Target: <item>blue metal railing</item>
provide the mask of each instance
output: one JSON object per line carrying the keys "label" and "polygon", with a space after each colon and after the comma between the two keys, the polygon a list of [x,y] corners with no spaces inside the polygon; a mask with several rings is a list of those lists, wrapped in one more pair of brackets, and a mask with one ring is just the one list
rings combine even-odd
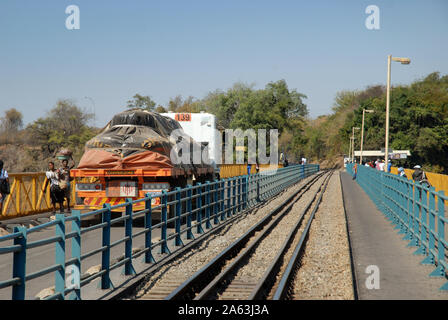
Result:
{"label": "blue metal railing", "polygon": [[[426,256],[421,263],[436,266],[429,276],[446,278],[448,267],[446,252],[448,244],[445,234],[448,221],[445,215],[445,203],[448,199],[443,190],[436,192],[434,187],[427,187],[397,175],[376,170],[372,168],[358,165],[356,179],[358,183],[388,220],[392,222],[399,234],[404,235],[403,239],[409,241],[408,247],[418,247],[414,254]],[[348,164],[346,168],[348,173],[353,176],[353,164]],[[448,291],[448,282],[439,289]]]}
{"label": "blue metal railing", "polygon": [[[132,261],[143,254],[145,263],[155,263],[154,250],[159,247],[160,254],[171,254],[169,241],[173,240],[173,247],[183,247],[185,239],[190,240],[195,238],[194,229],[198,235],[204,233],[230,218],[243,212],[261,202],[269,199],[295,183],[319,171],[319,165],[310,164],[286,167],[270,172],[229,178],[181,188],[136,200],[127,199],[125,203],[113,206],[106,203],[102,209],[82,214],[75,209],[70,216],[56,213],[55,220],[29,229],[22,227],[15,227],[13,233],[0,238],[0,242],[13,241],[12,245],[0,247],[0,255],[13,254],[12,278],[0,281],[0,289],[12,287],[12,300],[24,300],[28,281],[54,272],[54,294],[45,299],[81,299],[82,287],[100,277],[100,288],[105,289],[111,288],[110,272],[122,266],[124,275],[135,275]],[[43,247],[44,245],[55,244],[55,263],[38,271],[27,274],[27,254],[30,249]],[[72,278],[66,276],[66,267],[73,266],[80,273],[83,260],[101,253],[101,269],[94,274],[81,278],[78,287],[72,282],[67,285],[67,280]],[[86,253],[81,253],[81,244],[85,234],[98,229],[102,230],[102,241],[100,246]],[[41,231],[55,226],[55,236],[31,242],[28,236],[37,231]],[[111,226],[124,221],[124,237],[111,243]],[[92,216],[100,216],[101,223],[81,229],[81,219]],[[124,254],[121,259],[111,259],[111,249],[124,243]],[[133,220],[139,217],[144,217],[144,229],[133,233]],[[133,242],[135,238],[144,235],[143,249],[133,253]],[[125,206],[125,213],[117,218],[111,219],[112,211]],[[133,205],[141,202],[145,203],[145,209],[133,213]],[[156,229],[160,230],[160,240],[153,243],[152,233]],[[71,244],[71,258],[66,259],[66,250],[70,240]],[[155,212],[160,212],[160,222],[153,224]],[[154,198],[160,198],[160,204],[154,207],[151,203]],[[71,221],[71,231],[68,231],[68,225]],[[174,224],[174,228],[167,227]]]}

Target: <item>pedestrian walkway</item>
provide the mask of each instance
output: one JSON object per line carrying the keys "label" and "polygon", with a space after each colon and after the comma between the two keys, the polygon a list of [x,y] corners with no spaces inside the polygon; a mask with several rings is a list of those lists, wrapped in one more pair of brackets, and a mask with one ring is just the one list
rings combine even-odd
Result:
{"label": "pedestrian walkway", "polygon": [[[363,300],[379,299],[383,300],[402,299],[438,299],[448,300],[448,292],[439,291],[440,287],[446,283],[446,279],[436,278],[429,278],[429,273],[433,271],[435,267],[422,265],[423,256],[413,254],[416,249],[407,247],[408,242],[402,239],[391,224],[377,208],[367,195],[348,173],[341,172],[341,180],[353,255],[358,295],[358,299]],[[372,288],[373,271],[377,268],[372,267],[367,274],[366,269],[370,266],[377,266],[379,271],[379,289]],[[370,290],[366,284],[366,280],[368,280]]]}

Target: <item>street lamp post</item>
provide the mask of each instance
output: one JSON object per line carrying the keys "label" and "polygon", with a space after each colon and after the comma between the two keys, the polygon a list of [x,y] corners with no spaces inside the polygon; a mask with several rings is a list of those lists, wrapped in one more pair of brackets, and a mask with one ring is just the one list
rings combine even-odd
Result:
{"label": "street lamp post", "polygon": [[351,162],[351,156],[352,152],[351,154],[352,146],[352,137],[350,137],[349,142],[349,151],[348,156]]}
{"label": "street lamp post", "polygon": [[388,156],[389,150],[388,146],[389,142],[389,118],[390,98],[390,93],[391,71],[391,61],[397,61],[402,63],[400,64],[410,64],[410,59],[408,58],[395,58],[391,56],[393,55],[388,55],[388,67],[387,82],[386,103],[386,124],[385,145],[385,163],[384,170],[387,171],[388,165]]}
{"label": "street lamp post", "polygon": [[355,162],[355,158],[354,153],[355,144],[354,131],[356,130],[360,130],[360,128],[358,127],[352,127],[352,142],[353,140],[352,145],[352,161]]}
{"label": "street lamp post", "polygon": [[369,113],[373,113],[374,111],[375,110],[363,109],[362,125],[361,134],[361,143],[360,164],[362,164],[363,150],[363,140],[364,126],[364,122],[365,112]]}

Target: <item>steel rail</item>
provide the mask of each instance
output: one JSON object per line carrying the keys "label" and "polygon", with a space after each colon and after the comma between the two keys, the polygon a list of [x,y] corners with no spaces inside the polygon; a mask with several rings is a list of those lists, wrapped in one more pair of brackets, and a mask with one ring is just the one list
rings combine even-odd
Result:
{"label": "steel rail", "polygon": [[[309,233],[310,227],[320,203],[328,185],[330,179],[326,179],[324,187],[314,207],[310,217],[306,226],[297,245],[281,278],[277,288],[274,294],[273,300],[279,300],[285,296],[289,287],[288,285],[294,274],[295,267],[303,251],[304,247],[305,240]],[[329,174],[332,175],[333,171]]]}
{"label": "steel rail", "polygon": [[278,253],[273,262],[269,267],[252,292],[248,298],[248,300],[261,300],[266,298],[269,291],[274,284],[276,276],[278,273],[283,261],[285,255],[288,251],[293,243],[299,229],[307,212],[308,212],[311,206],[314,202],[325,182],[331,178],[331,174],[329,174],[324,182],[315,193],[312,198],[307,204],[302,211],[299,218],[287,237]]}

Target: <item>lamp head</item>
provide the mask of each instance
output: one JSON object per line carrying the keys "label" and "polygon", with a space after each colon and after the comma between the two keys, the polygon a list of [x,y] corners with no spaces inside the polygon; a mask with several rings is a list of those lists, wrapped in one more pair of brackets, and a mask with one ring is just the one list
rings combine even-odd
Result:
{"label": "lamp head", "polygon": [[401,63],[402,64],[410,64],[410,60],[411,62],[410,58],[392,58],[393,61],[396,61]]}

